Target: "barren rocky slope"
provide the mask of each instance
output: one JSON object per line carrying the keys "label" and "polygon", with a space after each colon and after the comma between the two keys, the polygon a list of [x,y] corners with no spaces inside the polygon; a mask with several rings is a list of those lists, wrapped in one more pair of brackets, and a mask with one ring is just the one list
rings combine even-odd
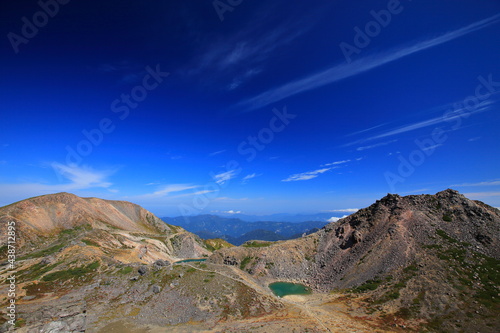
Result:
{"label": "barren rocky slope", "polygon": [[[94,250],[100,253],[104,252],[117,259],[127,262],[134,262],[136,258],[150,262],[159,259],[167,260],[169,256],[176,257],[196,257],[209,254],[201,239],[179,227],[167,224],[143,208],[130,202],[104,200],[96,198],[82,198],[69,193],[58,193],[28,199],[0,208],[0,232],[6,234],[7,222],[16,222],[18,255],[49,247],[56,247],[63,248],[83,242],[88,245],[96,245]],[[0,247],[6,245],[7,239],[3,237],[0,241]]]}
{"label": "barren rocky slope", "polygon": [[436,322],[452,331],[465,327],[495,331],[487,325],[494,325],[483,318],[493,318],[499,312],[500,228],[500,211],[481,202],[469,200],[454,190],[446,190],[433,195],[418,195],[402,197],[398,195],[388,195],[370,206],[335,223],[331,223],[315,234],[295,240],[219,250],[209,258],[209,262],[238,266],[257,278],[267,282],[281,280],[304,283],[319,291],[360,290],[373,307],[385,313],[395,313],[401,310],[404,315]]}

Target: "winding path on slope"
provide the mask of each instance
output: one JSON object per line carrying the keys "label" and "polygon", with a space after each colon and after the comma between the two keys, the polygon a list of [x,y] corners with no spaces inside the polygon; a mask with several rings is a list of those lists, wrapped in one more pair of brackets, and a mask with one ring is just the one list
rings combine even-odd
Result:
{"label": "winding path on slope", "polygon": [[[313,295],[308,295],[308,297],[293,295],[278,299],[282,302],[299,309],[310,318],[314,320],[326,332],[345,332],[349,329],[349,332],[357,332],[370,333],[375,331],[374,329],[361,322],[350,317],[341,311],[332,313],[320,308],[324,298],[311,300],[306,300]],[[233,276],[222,271],[205,269],[189,263],[181,263],[201,271],[219,274],[233,280],[244,284],[252,288],[265,295],[276,297],[270,290],[257,283],[244,272],[235,266],[231,266],[215,264],[210,264],[231,270],[237,277]],[[329,320],[322,320],[322,317]]]}

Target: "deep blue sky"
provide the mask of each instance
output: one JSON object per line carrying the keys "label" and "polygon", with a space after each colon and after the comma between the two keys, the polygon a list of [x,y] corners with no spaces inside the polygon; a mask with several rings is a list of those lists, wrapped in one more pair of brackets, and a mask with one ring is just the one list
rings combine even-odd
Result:
{"label": "deep blue sky", "polygon": [[[229,211],[256,214],[332,211],[332,215],[341,216],[344,210],[364,207],[389,192],[403,194],[433,193],[451,187],[494,206],[500,206],[499,112],[500,108],[500,2],[491,0],[417,1],[320,1],[295,3],[290,1],[243,1],[238,5],[224,8],[225,0],[217,2],[219,14],[211,1],[70,1],[54,9],[54,17],[47,18],[37,1],[24,0],[1,4],[1,45],[0,206],[35,195],[67,191],[79,195],[133,201],[161,216]],[[37,34],[28,28],[35,18],[39,25]],[[93,143],[86,138],[84,131],[93,133]],[[149,73],[157,71],[170,74],[155,74],[160,84]]]}

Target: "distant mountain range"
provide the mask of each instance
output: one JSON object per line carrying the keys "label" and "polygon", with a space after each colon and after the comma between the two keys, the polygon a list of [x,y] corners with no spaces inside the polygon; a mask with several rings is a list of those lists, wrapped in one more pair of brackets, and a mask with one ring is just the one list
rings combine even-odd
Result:
{"label": "distant mountain range", "polygon": [[180,226],[204,239],[217,238],[222,238],[234,245],[240,245],[249,240],[259,240],[274,241],[291,239],[301,237],[304,233],[309,234],[318,230],[328,223],[327,221],[311,221],[292,223],[294,222],[280,222],[270,221],[248,222],[238,218],[231,218],[214,215],[197,215],[199,216],[178,217],[172,218],[166,217],[162,218],[166,223]]}
{"label": "distant mountain range", "polygon": [[217,212],[213,214],[221,217],[232,218],[236,218],[248,222],[270,221],[277,222],[298,222],[317,221],[332,222],[328,220],[334,217],[340,217],[354,212],[350,210],[345,212],[341,211],[332,213],[333,212],[323,212],[311,214],[297,214],[281,213],[266,215],[249,215],[240,213],[228,212]]}

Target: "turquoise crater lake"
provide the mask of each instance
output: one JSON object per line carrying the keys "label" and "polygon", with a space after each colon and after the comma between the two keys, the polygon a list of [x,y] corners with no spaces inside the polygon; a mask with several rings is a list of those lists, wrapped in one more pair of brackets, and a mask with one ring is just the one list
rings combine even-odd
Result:
{"label": "turquoise crater lake", "polygon": [[311,289],[308,287],[304,285],[298,283],[280,282],[276,282],[269,284],[269,287],[274,294],[279,297],[281,297],[289,295],[304,295],[311,294]]}
{"label": "turquoise crater lake", "polygon": [[182,260],[175,262],[176,264],[180,263],[195,262],[202,262],[208,260],[205,258],[201,259],[188,259]]}

